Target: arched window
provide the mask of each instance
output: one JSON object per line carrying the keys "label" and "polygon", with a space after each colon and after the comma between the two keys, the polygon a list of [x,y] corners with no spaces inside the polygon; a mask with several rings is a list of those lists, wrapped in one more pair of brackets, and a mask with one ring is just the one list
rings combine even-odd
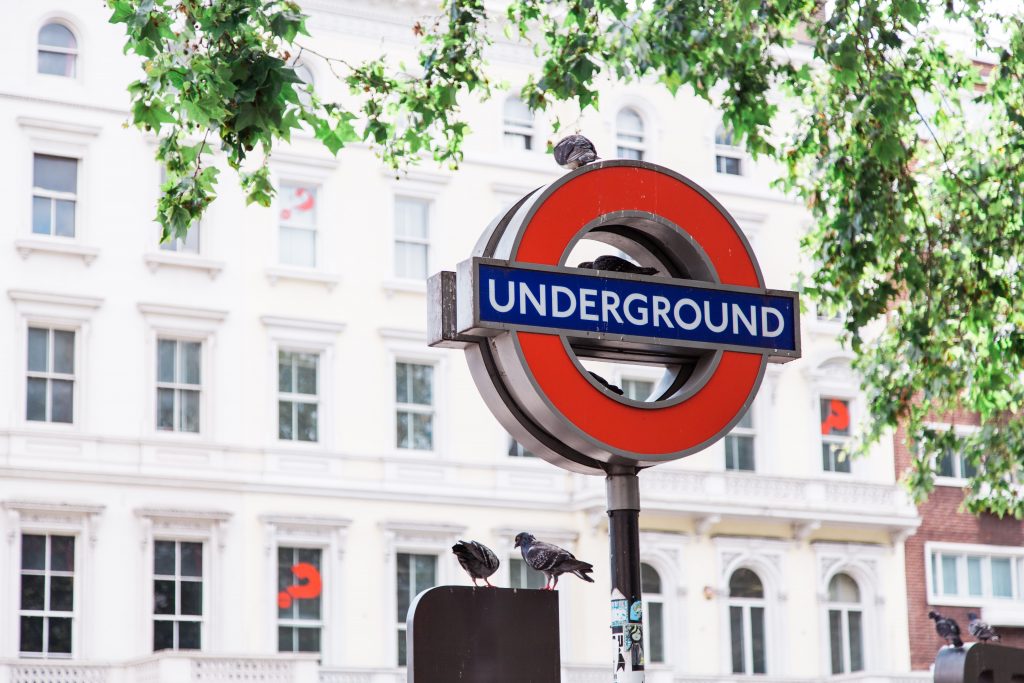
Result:
{"label": "arched window", "polygon": [[766,674],[766,644],[764,587],[760,578],[753,570],[741,568],[734,571],[729,581],[729,598],[728,602],[731,643],[732,667],[733,673],[755,674]]}
{"label": "arched window", "polygon": [[40,30],[38,36],[38,60],[37,69],[38,73],[69,77],[75,77],[78,51],[77,41],[71,30],[63,24],[52,22],[44,25]]}
{"label": "arched window", "polygon": [[831,580],[828,587],[828,613],[831,662],[831,670],[833,674],[849,673],[864,670],[863,623],[863,609],[860,590],[855,580],[845,573],[838,573]]}
{"label": "arched window", "polygon": [[665,663],[664,604],[661,579],[657,571],[649,564],[641,563],[641,586],[643,598],[646,625],[644,634],[645,638],[645,645],[646,661],[652,663]]}
{"label": "arched window", "polygon": [[295,84],[297,93],[300,101],[303,105],[309,105],[311,101],[311,96],[307,88],[315,85],[313,72],[307,65],[301,62],[297,62],[293,66],[295,73],[301,80],[303,84]]}
{"label": "arched window", "polygon": [[716,172],[722,174],[742,176],[742,150],[735,144],[733,131],[720,123],[715,133],[716,159]]}
{"label": "arched window", "polygon": [[504,107],[504,141],[507,148],[529,150],[533,149],[533,136],[534,114],[523,101],[515,97],[511,97],[506,100]]}
{"label": "arched window", "polygon": [[616,128],[617,156],[624,159],[643,160],[645,144],[644,122],[640,115],[633,108],[625,108],[620,110],[616,118]]}

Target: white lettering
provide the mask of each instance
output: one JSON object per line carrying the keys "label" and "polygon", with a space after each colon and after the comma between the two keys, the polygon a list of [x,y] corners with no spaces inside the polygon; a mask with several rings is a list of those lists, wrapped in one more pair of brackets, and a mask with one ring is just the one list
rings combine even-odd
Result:
{"label": "white lettering", "polygon": [[495,283],[495,279],[489,279],[489,298],[491,306],[497,311],[501,313],[505,313],[511,310],[514,305],[514,283],[510,281],[508,283],[508,296],[507,303],[503,305],[499,305],[496,300]]}
{"label": "white lettering", "polygon": [[603,322],[608,323],[610,314],[620,324],[625,324],[617,310],[620,304],[620,298],[617,293],[603,289],[602,294],[602,312],[601,317]]}
{"label": "white lettering", "polygon": [[[572,315],[576,309],[576,299],[574,293],[569,288],[559,285],[555,285],[551,287],[552,299],[552,316],[559,318],[566,318]],[[568,298],[569,307],[565,309],[559,308],[559,293]]]}
{"label": "white lettering", "polygon": [[596,308],[597,304],[595,298],[599,291],[592,289],[582,289],[579,291],[580,313],[580,318],[584,320],[593,321],[598,321],[600,317],[595,313],[589,313],[588,311]]}
{"label": "white lettering", "polygon": [[728,304],[723,302],[721,305],[722,309],[722,316],[721,323],[716,325],[711,321],[710,302],[705,300],[703,305],[704,313],[704,318],[707,326],[711,331],[716,333],[724,331],[728,325]]}
{"label": "white lettering", "polygon": [[526,309],[527,299],[529,299],[537,313],[542,316],[546,316],[546,284],[539,284],[539,297],[535,297],[525,282],[519,282],[519,305],[520,313],[526,315]]}
{"label": "white lettering", "polygon": [[641,315],[635,315],[630,309],[631,302],[640,301],[646,304],[648,299],[644,294],[634,293],[627,296],[624,301],[623,311],[627,319],[632,323],[638,325],[648,325],[648,312],[647,308],[639,308],[637,312]]}
{"label": "white lettering", "polygon": [[741,322],[751,335],[757,335],[756,316],[755,306],[751,305],[749,308],[749,318],[743,315],[743,312],[738,304],[733,303],[732,308],[733,334],[739,334],[739,323]]}
{"label": "white lettering", "polygon": [[[688,330],[692,330],[698,327],[701,323],[701,310],[698,304],[690,298],[683,298],[678,301],[674,308],[674,317],[676,322],[681,329]],[[694,319],[690,322],[685,322],[682,318],[682,310],[684,306],[691,308],[694,314]]]}
{"label": "white lettering", "polygon": [[[763,307],[761,311],[762,327],[762,337],[776,337],[780,335],[785,328],[785,320],[780,311],[772,307]],[[773,316],[779,324],[774,330],[769,330],[769,315]]]}
{"label": "white lettering", "polygon": [[674,328],[668,316],[671,307],[671,302],[665,297],[656,295],[652,297],[653,311],[653,322],[655,327],[659,327],[659,319],[663,320],[667,328]]}

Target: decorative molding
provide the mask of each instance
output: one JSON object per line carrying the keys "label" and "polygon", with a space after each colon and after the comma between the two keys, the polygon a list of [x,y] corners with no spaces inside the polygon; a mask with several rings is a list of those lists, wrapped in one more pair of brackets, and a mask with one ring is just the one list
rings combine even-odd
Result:
{"label": "decorative molding", "polygon": [[104,298],[73,295],[34,290],[20,290],[10,289],[8,293],[9,298],[16,303],[24,303],[47,304],[80,308],[97,309],[103,304]]}
{"label": "decorative molding", "polygon": [[793,540],[801,544],[807,541],[814,532],[821,528],[822,525],[820,520],[813,520],[802,522],[792,524]]}
{"label": "decorative molding", "polygon": [[213,510],[199,510],[172,508],[139,508],[134,511],[137,517],[164,521],[178,520],[186,522],[192,522],[203,523],[208,526],[213,524],[227,521],[232,517],[233,513],[227,511]]}
{"label": "decorative molding", "polygon": [[82,137],[96,137],[102,132],[102,128],[98,126],[91,126],[67,121],[63,121],[21,116],[16,119],[18,126],[26,129],[50,132],[68,133]]}
{"label": "decorative molding", "polygon": [[158,316],[209,320],[219,322],[225,320],[229,311],[167,304],[145,303],[138,303],[138,309],[144,316]]}
{"label": "decorative molding", "polygon": [[337,321],[297,318],[282,316],[265,315],[260,318],[261,323],[266,327],[317,332],[325,332],[338,334],[345,331],[348,324]]}
{"label": "decorative molding", "polygon": [[144,255],[144,261],[148,269],[155,274],[161,267],[167,267],[204,272],[212,280],[216,279],[219,274],[223,271],[225,266],[224,262],[193,255],[174,252],[152,252]]}
{"label": "decorative molding", "polygon": [[268,281],[271,285],[276,286],[279,280],[286,280],[319,284],[325,287],[328,291],[332,291],[340,283],[340,276],[333,273],[328,273],[312,270],[295,269],[282,267],[269,267],[264,271]]}
{"label": "decorative molding", "polygon": [[422,330],[409,329],[405,328],[398,328],[382,327],[377,329],[379,336],[386,339],[421,342],[426,342],[426,332]]}
{"label": "decorative molding", "polygon": [[23,260],[34,254],[49,254],[79,258],[87,266],[91,265],[100,253],[98,248],[71,241],[59,241],[67,238],[54,238],[50,239],[38,238],[22,238],[14,240],[14,247]]}
{"label": "decorative molding", "polygon": [[[294,169],[286,167],[294,167],[298,169],[318,169],[332,171],[339,167],[340,162],[337,157],[320,154],[303,154],[291,149],[287,151],[275,151],[268,160],[272,167],[279,166],[284,167],[284,175],[288,175],[287,171]],[[325,177],[326,174],[316,173]]]}
{"label": "decorative molding", "polygon": [[6,510],[18,512],[20,516],[55,514],[66,517],[71,516],[81,517],[97,515],[103,512],[107,506],[94,504],[23,500],[4,501],[2,505]]}
{"label": "decorative molding", "polygon": [[[562,528],[540,527],[531,527],[530,531],[537,539],[552,543],[556,545],[562,546],[575,544],[579,539],[579,533],[573,530]],[[518,533],[525,530],[518,527],[497,527],[492,530],[495,536],[502,540],[507,539],[511,542]]]}
{"label": "decorative molding", "polygon": [[704,537],[708,536],[712,527],[720,522],[722,518],[721,515],[715,514],[695,518],[694,523],[695,534],[699,537]]}
{"label": "decorative molding", "polygon": [[387,295],[390,297],[397,293],[426,294],[426,285],[425,281],[415,280],[389,279],[382,282],[382,287]]}
{"label": "decorative molding", "polygon": [[448,184],[453,176],[449,173],[433,172],[417,169],[408,169],[401,171],[396,171],[385,166],[380,168],[380,174],[394,183],[396,187],[401,187],[403,183],[409,183],[434,186],[436,188]]}

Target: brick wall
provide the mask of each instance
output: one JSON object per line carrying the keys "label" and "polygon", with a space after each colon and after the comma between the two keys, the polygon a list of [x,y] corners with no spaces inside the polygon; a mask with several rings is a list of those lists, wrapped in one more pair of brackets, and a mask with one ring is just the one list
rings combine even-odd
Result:
{"label": "brick wall", "polygon": [[[1024,545],[1024,523],[1011,518],[1000,519],[992,515],[975,516],[957,511],[964,495],[961,490],[953,487],[937,486],[927,502],[918,507],[922,523],[915,535],[907,539],[905,546],[909,636],[912,670],[927,670],[934,661],[936,652],[944,643],[934,631],[934,623],[926,614],[932,609],[957,620],[963,631],[965,641],[972,640],[967,633],[967,611],[981,612],[980,607],[951,607],[929,604],[927,600],[925,543],[929,541],[1019,546]],[[911,454],[906,445],[904,432],[901,428],[896,434],[895,451],[896,474],[899,478],[910,465]],[[1024,648],[1024,629],[998,628],[1003,643]],[[978,424],[970,414],[959,414],[946,421],[961,424]]]}

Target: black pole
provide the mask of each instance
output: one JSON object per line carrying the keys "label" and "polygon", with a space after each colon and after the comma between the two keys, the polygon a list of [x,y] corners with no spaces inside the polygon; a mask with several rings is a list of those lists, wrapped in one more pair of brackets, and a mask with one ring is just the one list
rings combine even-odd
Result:
{"label": "black pole", "polygon": [[611,600],[611,629],[615,646],[614,683],[644,683],[643,625],[639,547],[639,486],[636,468],[612,466],[607,471],[607,488],[612,595]]}

